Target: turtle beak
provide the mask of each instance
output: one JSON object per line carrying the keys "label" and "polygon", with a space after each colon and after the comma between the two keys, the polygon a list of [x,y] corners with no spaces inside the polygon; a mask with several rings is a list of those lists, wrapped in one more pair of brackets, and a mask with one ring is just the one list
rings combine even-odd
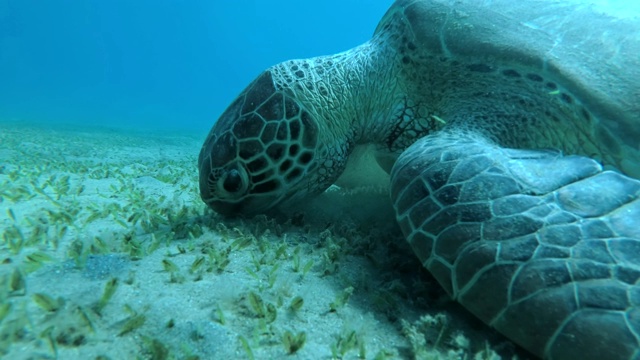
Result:
{"label": "turtle beak", "polygon": [[208,206],[216,212],[225,216],[233,217],[238,216],[250,216],[265,212],[276,206],[279,202],[274,200],[272,197],[247,197],[240,201],[236,202],[220,200],[215,200],[205,201]]}
{"label": "turtle beak", "polygon": [[211,201],[206,204],[217,213],[227,216],[231,217],[233,216],[237,216],[244,213],[243,208],[244,207],[242,203],[233,203],[221,201]]}

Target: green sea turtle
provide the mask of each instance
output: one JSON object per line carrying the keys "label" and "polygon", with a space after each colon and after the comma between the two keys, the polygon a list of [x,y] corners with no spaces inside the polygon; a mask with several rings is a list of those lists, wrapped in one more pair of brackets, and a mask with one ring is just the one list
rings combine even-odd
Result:
{"label": "green sea turtle", "polygon": [[640,180],[640,106],[640,10],[606,7],[580,1],[500,0],[398,0],[387,12],[369,42],[341,54],[280,63],[261,73],[224,112],[207,137],[199,157],[201,199],[213,209],[224,214],[253,214],[321,192],[337,181],[357,151],[367,145],[381,167],[391,174],[390,193],[401,229],[419,258],[447,292],[473,314],[534,354],[549,359],[640,359]]}

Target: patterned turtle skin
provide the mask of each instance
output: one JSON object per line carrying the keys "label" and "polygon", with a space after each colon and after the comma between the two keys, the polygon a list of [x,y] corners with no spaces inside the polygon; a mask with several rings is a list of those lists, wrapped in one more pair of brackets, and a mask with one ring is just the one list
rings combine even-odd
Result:
{"label": "patterned turtle skin", "polygon": [[397,0],[380,22],[370,42],[336,55],[284,62],[266,70],[240,94],[216,122],[203,145],[199,158],[201,199],[216,212],[229,215],[255,214],[317,194],[338,181],[355,149],[363,145],[371,146],[379,165],[391,174],[390,193],[400,227],[421,262],[454,299],[476,316],[534,354],[547,359],[640,359],[640,180],[640,94],[640,11],[632,6],[616,8],[576,1],[508,0]]}

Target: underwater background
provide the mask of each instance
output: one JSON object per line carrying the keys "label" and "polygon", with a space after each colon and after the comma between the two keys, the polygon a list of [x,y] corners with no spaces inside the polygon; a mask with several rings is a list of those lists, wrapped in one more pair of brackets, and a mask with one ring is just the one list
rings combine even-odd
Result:
{"label": "underwater background", "polygon": [[387,188],[331,189],[304,204],[304,209],[289,218],[261,215],[251,218],[226,218],[214,213],[199,199],[197,158],[204,139],[220,114],[252,80],[266,68],[286,60],[343,52],[368,41],[392,0],[241,0],[0,0],[0,359],[250,359],[527,359],[534,358],[455,304],[418,261],[395,223]]}
{"label": "underwater background", "polygon": [[53,123],[58,122],[141,127],[195,129],[205,133],[225,108],[250,81],[267,67],[291,58],[305,58],[344,51],[368,40],[391,1],[332,0],[317,2],[287,0],[271,1],[247,0],[242,1],[96,0],[77,1],[67,0],[0,0],[0,120],[21,119]]}

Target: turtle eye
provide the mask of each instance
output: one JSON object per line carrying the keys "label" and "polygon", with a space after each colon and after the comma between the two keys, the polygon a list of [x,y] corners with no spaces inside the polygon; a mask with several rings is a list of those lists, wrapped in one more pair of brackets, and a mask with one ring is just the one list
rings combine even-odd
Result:
{"label": "turtle eye", "polygon": [[233,169],[229,172],[228,172],[223,181],[223,188],[227,191],[231,193],[234,193],[241,189],[242,184],[242,180],[239,173],[236,169]]}
{"label": "turtle eye", "polygon": [[227,193],[233,195],[239,195],[243,194],[246,190],[248,186],[248,180],[246,172],[241,168],[231,168],[221,177],[218,183],[222,190]]}

